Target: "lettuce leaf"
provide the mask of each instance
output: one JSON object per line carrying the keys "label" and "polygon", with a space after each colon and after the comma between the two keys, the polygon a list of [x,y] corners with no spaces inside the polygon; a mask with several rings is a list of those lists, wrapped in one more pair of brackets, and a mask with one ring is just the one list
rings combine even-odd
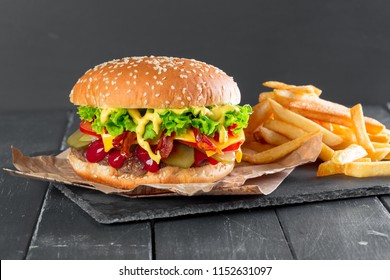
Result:
{"label": "lettuce leaf", "polygon": [[157,134],[153,129],[153,124],[154,123],[150,122],[145,126],[145,131],[143,137],[146,141],[148,139],[152,139],[156,138]]}
{"label": "lettuce leaf", "polygon": [[226,128],[234,124],[237,124],[236,128],[233,131],[234,134],[238,134],[242,129],[246,128],[248,124],[249,116],[252,112],[252,109],[250,105],[245,105],[243,106],[238,106],[236,107],[240,110],[238,112],[236,111],[230,111],[225,113],[225,126]]}
{"label": "lettuce leaf", "polygon": [[166,110],[159,114],[161,119],[162,119],[162,130],[166,130],[165,134],[169,136],[174,132],[179,136],[185,133],[187,129],[191,126],[192,122],[191,121],[191,116],[186,109],[182,114],[177,114],[170,110]]}
{"label": "lettuce leaf", "polygon": [[86,121],[91,122],[98,113],[100,113],[100,111],[98,108],[87,106],[80,106],[79,105],[77,114],[80,116],[81,120],[85,120]]}
{"label": "lettuce leaf", "polygon": [[215,132],[218,128],[219,124],[220,123],[211,119],[206,116],[200,114],[197,118],[192,119],[192,126],[199,129],[200,132],[208,136],[213,136]]}
{"label": "lettuce leaf", "polygon": [[[198,128],[200,132],[208,136],[213,136],[221,124],[217,121],[201,113],[194,114],[194,110],[188,109],[184,110],[180,115],[171,110],[167,109],[159,113],[160,118],[162,119],[161,126],[161,130],[166,132],[164,133],[169,136],[174,132],[179,136],[185,134],[188,128],[193,127]],[[100,122],[101,109],[87,106],[78,106],[78,113],[81,120],[92,122],[92,128],[96,133],[100,134],[104,133],[104,129],[106,129],[108,133],[116,137],[126,131],[130,131],[135,132],[137,125],[126,109],[116,109],[110,112],[110,114],[105,124]],[[242,129],[246,127],[249,117],[252,112],[251,106],[247,105],[242,106],[235,106],[239,109],[225,112],[225,118],[224,127],[227,128],[233,124],[237,124],[234,130],[235,134],[239,133]],[[153,130],[153,124],[150,122],[145,126],[144,139],[154,139],[158,134]]]}

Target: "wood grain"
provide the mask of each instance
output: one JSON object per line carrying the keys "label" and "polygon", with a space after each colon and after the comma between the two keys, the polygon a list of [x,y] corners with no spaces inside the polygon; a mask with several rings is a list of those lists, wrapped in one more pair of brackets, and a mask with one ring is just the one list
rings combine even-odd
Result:
{"label": "wood grain", "polygon": [[292,259],[291,254],[275,213],[273,209],[259,209],[252,211],[232,212],[185,218],[174,219],[163,221],[157,221],[155,224],[155,249],[156,259]]}
{"label": "wood grain", "polygon": [[[1,170],[0,175],[0,253],[0,259],[24,259],[40,210],[41,205],[47,189],[48,183],[13,177]],[[49,112],[45,113],[37,112],[24,112],[9,114],[1,114],[0,129],[1,133],[0,150],[0,167],[12,167],[12,161],[10,149],[12,144],[27,154],[59,149],[59,144],[64,134],[64,129],[67,121],[65,111],[60,112]]]}
{"label": "wood grain", "polygon": [[390,215],[387,210],[376,197],[367,197],[365,198],[349,199],[285,207],[281,207],[277,209],[278,216],[286,236],[297,259],[390,259]]}
{"label": "wood grain", "polygon": [[51,186],[45,200],[37,229],[33,237],[27,257],[29,259],[151,259],[152,255],[151,228],[149,222],[120,224],[112,225],[103,225],[96,222],[86,213],[62,194],[59,190]]}

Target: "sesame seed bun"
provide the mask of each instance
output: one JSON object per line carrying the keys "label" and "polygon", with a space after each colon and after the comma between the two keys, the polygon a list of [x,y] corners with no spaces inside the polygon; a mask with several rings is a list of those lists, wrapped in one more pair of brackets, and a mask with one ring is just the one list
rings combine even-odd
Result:
{"label": "sesame seed bun", "polygon": [[208,64],[191,59],[167,57],[158,56],[158,57],[151,56],[149,57],[133,57],[118,59],[103,63],[87,71],[75,84],[70,94],[70,101],[76,105],[86,105],[101,108],[183,108],[193,106],[205,106],[230,104],[235,105],[240,102],[240,91],[234,79],[221,70]]}

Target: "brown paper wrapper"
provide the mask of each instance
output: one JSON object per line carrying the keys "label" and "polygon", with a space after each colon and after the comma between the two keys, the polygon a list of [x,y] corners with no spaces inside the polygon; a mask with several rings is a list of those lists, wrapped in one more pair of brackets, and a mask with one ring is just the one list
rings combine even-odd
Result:
{"label": "brown paper wrapper", "polygon": [[72,168],[67,159],[67,155],[69,149],[56,156],[40,156],[32,157],[24,156],[21,151],[11,146],[13,158],[13,164],[17,170],[3,169],[14,175],[19,176],[36,179],[61,183],[97,190],[107,194],[118,194],[133,197],[177,195],[184,195],[188,196],[197,195],[257,195],[262,194],[266,195],[272,193],[296,166],[315,161],[321,150],[321,135],[315,135],[305,142],[302,146],[279,161],[271,164],[253,165],[246,163],[237,164],[230,174],[218,181],[211,183],[181,184],[155,184],[141,185],[130,191],[116,188],[106,185],[88,181],[78,176]]}

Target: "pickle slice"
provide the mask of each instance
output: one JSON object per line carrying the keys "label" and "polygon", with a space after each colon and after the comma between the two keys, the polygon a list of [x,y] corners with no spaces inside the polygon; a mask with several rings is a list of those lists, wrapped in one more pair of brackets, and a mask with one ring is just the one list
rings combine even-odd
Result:
{"label": "pickle slice", "polygon": [[68,146],[76,148],[80,148],[88,146],[92,141],[96,139],[96,137],[94,136],[89,137],[90,135],[87,135],[83,133],[79,130],[76,130],[73,134],[69,136],[66,142]]}
{"label": "pickle slice", "polygon": [[186,145],[179,142],[175,142],[174,150],[171,153],[168,157],[168,158],[161,160],[165,163],[172,166],[175,166],[183,168],[187,168],[191,167],[195,160],[194,157],[194,148]]}

